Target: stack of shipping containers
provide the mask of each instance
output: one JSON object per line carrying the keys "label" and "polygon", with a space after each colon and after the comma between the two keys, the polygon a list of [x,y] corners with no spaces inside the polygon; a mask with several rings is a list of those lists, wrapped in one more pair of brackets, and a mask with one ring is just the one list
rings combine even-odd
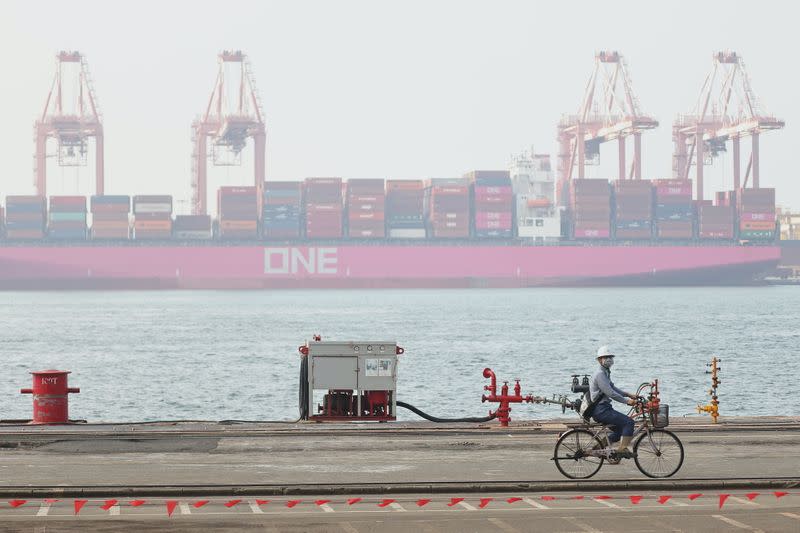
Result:
{"label": "stack of shipping containers", "polygon": [[92,239],[129,239],[129,227],[130,197],[123,195],[105,195],[103,196],[92,196],[90,202],[90,209],[92,216],[92,222],[91,235]]}
{"label": "stack of shipping containers", "polygon": [[5,237],[5,212],[4,208],[0,205],[0,239],[6,238]]}
{"label": "stack of shipping containers", "polygon": [[425,188],[422,180],[386,180],[386,226],[389,238],[412,238],[417,239],[426,237],[424,214],[424,206]]}
{"label": "stack of shipping containers", "polygon": [[8,239],[43,239],[46,220],[46,198],[42,196],[7,196],[6,201],[6,235]]}
{"label": "stack of shipping containers", "polygon": [[48,236],[51,239],[62,240],[85,240],[87,236],[87,210],[86,197],[82,196],[51,196],[49,200],[48,229]]}
{"label": "stack of shipping containers", "polygon": [[385,238],[385,210],[386,206],[385,195],[385,182],[381,179],[362,179],[360,180],[348,180],[346,187],[346,200],[345,204],[347,215],[347,235],[352,238]]}
{"label": "stack of shipping containers", "polygon": [[305,229],[306,237],[310,239],[337,239],[343,236],[342,178],[306,178],[305,183]]}
{"label": "stack of shipping containers", "polygon": [[262,234],[265,239],[298,239],[301,235],[302,185],[299,181],[273,181],[265,182],[263,190],[262,215]]}
{"label": "stack of shipping containers", "polygon": [[711,205],[711,202],[705,202],[699,203],[697,207],[698,237],[703,240],[732,240],[735,235],[734,231],[735,219],[735,209],[725,196],[720,197],[718,193],[718,200],[716,205]]}
{"label": "stack of shipping containers", "polygon": [[431,179],[426,190],[425,204],[430,237],[437,238],[469,238],[471,213],[470,205],[469,180],[465,179]]}
{"label": "stack of shipping containers", "polygon": [[692,200],[693,192],[691,180],[669,179],[653,180],[656,197],[656,216],[657,238],[664,239],[692,240],[694,232],[694,205]]}
{"label": "stack of shipping containers", "polygon": [[481,238],[511,238],[513,234],[513,220],[514,198],[509,171],[473,171],[464,176],[471,182],[471,193],[473,204],[474,226],[474,236]]}
{"label": "stack of shipping containers", "polygon": [[758,189],[740,189],[736,194],[739,222],[739,237],[744,240],[774,240],[776,231],[775,189],[771,188],[762,188]]}
{"label": "stack of shipping containers", "polygon": [[620,180],[615,182],[613,187],[614,195],[615,214],[614,221],[615,238],[622,240],[646,240],[652,238],[653,202],[653,188],[650,180]]}
{"label": "stack of shipping containers", "polygon": [[213,236],[211,216],[207,215],[176,215],[173,225],[173,234],[175,238],[187,240],[210,240]]}
{"label": "stack of shipping containers", "polygon": [[169,239],[172,235],[172,215],[173,207],[172,196],[166,195],[141,195],[133,197],[134,227],[134,239],[138,240],[157,239]]}
{"label": "stack of shipping containers", "polygon": [[221,239],[228,240],[254,240],[258,238],[258,205],[257,190],[256,186],[240,187],[225,186],[220,188],[218,192],[218,206],[219,234]]}
{"label": "stack of shipping containers", "polygon": [[601,179],[575,179],[570,182],[569,189],[569,198],[573,237],[577,239],[610,239],[611,204],[611,193],[609,181]]}

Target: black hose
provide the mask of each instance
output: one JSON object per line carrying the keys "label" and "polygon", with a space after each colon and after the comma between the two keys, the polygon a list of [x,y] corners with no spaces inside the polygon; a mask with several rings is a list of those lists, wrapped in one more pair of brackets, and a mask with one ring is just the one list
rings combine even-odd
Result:
{"label": "black hose", "polygon": [[299,383],[299,416],[300,420],[309,420],[309,411],[308,407],[309,403],[308,365],[308,357],[304,355],[301,359]]}
{"label": "black hose", "polygon": [[496,414],[483,417],[475,417],[453,418],[454,419],[446,418],[438,418],[427,414],[410,404],[401,401],[397,401],[396,404],[398,407],[402,407],[411,411],[421,417],[433,422],[438,423],[466,422],[469,423],[479,423],[488,422],[496,418]]}

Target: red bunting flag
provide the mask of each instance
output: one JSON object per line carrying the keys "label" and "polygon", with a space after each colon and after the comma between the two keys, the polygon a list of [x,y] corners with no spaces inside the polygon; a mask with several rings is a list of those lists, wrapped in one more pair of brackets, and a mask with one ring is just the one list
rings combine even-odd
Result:
{"label": "red bunting flag", "polygon": [[780,498],[789,494],[788,492],[775,491],[774,494],[776,498]]}
{"label": "red bunting flag", "polygon": [[380,503],[378,503],[378,507],[384,508],[395,502],[395,500],[393,499],[385,499]]}
{"label": "red bunting flag", "polygon": [[701,493],[692,493],[694,494],[690,494],[687,496],[689,500],[693,501],[698,498],[704,495]]}
{"label": "red bunting flag", "polygon": [[539,498],[544,501],[552,501],[556,499],[554,496],[544,495]]}
{"label": "red bunting flag", "polygon": [[129,504],[133,507],[138,507],[143,505],[147,502],[144,500],[132,500]]}
{"label": "red bunting flag", "polygon": [[45,499],[44,502],[48,504],[53,504],[60,501],[59,499]]}
{"label": "red bunting flag", "polygon": [[89,500],[74,500],[74,514],[77,515],[83,507],[88,501]]}
{"label": "red bunting flag", "polygon": [[601,495],[593,497],[596,500],[607,500],[612,499],[612,497],[607,495]]}
{"label": "red bunting flag", "polygon": [[730,494],[720,494],[719,497],[719,508],[721,509],[728,498],[729,498]]}
{"label": "red bunting flag", "polygon": [[166,504],[167,512],[168,516],[171,517],[173,513],[179,502],[174,500],[168,500],[164,503]]}
{"label": "red bunting flag", "polygon": [[12,500],[8,502],[12,508],[17,508],[27,503],[27,500]]}
{"label": "red bunting flag", "polygon": [[303,501],[301,500],[290,500],[286,502],[286,507],[291,508],[295,507],[297,505]]}
{"label": "red bunting flag", "polygon": [[668,495],[663,495],[658,498],[658,503],[660,504],[664,504],[672,498],[672,496]]}
{"label": "red bunting flag", "polygon": [[416,503],[417,506],[422,507],[426,505],[432,501],[429,499],[418,499]]}
{"label": "red bunting flag", "polygon": [[347,500],[347,504],[349,505],[352,505],[358,503],[362,501],[362,498],[351,498]]}
{"label": "red bunting flag", "polygon": [[512,504],[514,503],[522,500],[522,498],[518,497],[511,497],[506,500],[508,502],[506,503]]}
{"label": "red bunting flag", "polygon": [[225,507],[230,508],[234,507],[242,501],[241,499],[237,499],[235,500],[231,500],[225,503]]}
{"label": "red bunting flag", "polygon": [[118,503],[118,500],[114,499],[109,499],[111,500],[106,500],[103,506],[101,506],[101,509],[108,511],[109,510]]}
{"label": "red bunting flag", "polygon": [[270,501],[271,500],[266,500],[256,499],[255,501],[257,505],[264,505],[269,503]]}
{"label": "red bunting flag", "polygon": [[[573,500],[584,500],[585,497],[582,495],[578,495],[580,496],[574,496],[569,499]],[[604,497],[606,496],[597,498],[598,499],[610,499],[610,497]]]}
{"label": "red bunting flag", "polygon": [[760,493],[756,492],[754,492],[746,494],[747,499],[750,501],[754,500]]}
{"label": "red bunting flag", "polygon": [[640,503],[643,498],[643,496],[639,495],[633,495],[629,497],[632,504],[637,505]]}
{"label": "red bunting flag", "polygon": [[449,506],[447,507],[452,507],[461,502],[464,501],[465,498],[461,497],[463,498],[451,498],[451,499],[450,503],[446,504]]}
{"label": "red bunting flag", "polygon": [[481,498],[480,501],[479,507],[482,508],[486,507],[493,499],[494,498],[489,497],[487,498]]}
{"label": "red bunting flag", "polygon": [[195,502],[191,505],[196,508],[200,508],[204,506],[209,503],[209,500],[200,500]]}
{"label": "red bunting flag", "polygon": [[317,506],[321,506],[327,504],[331,502],[331,500],[325,499],[319,499],[321,500],[316,500],[315,503]]}

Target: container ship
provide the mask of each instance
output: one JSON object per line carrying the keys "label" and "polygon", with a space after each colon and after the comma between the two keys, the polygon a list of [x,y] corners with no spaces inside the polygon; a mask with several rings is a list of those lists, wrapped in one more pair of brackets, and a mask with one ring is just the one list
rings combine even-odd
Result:
{"label": "container ship", "polygon": [[624,180],[574,179],[558,185],[554,180],[548,155],[523,154],[513,159],[508,170],[472,171],[460,178],[420,180],[308,178],[303,181],[267,181],[260,187],[221,187],[217,192],[217,216],[174,214],[172,197],[166,195],[24,196],[9,196],[0,212],[0,289],[206,289],[491,287],[661,285],[740,285],[756,283],[779,263],[774,189],[742,189],[718,193],[713,201],[692,201],[692,180]]}

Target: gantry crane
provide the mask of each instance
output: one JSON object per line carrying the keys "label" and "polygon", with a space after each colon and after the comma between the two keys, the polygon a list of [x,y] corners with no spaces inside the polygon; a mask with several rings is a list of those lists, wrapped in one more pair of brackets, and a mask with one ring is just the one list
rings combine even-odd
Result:
{"label": "gantry crane", "polygon": [[703,167],[711,162],[720,152],[726,152],[726,141],[733,140],[733,167],[734,189],[738,190],[741,186],[740,159],[740,138],[750,135],[752,140],[752,147],[743,185],[747,186],[752,171],[752,187],[759,188],[759,137],[761,132],[783,128],[785,123],[764,110],[752,89],[750,79],[741,56],[731,51],[721,51],[712,55],[713,69],[706,78],[692,114],[678,116],[673,125],[674,152],[673,157],[673,177],[689,179],[691,165],[696,165],[696,199],[704,200],[703,179]]}
{"label": "gantry crane", "polygon": [[[239,165],[241,161],[241,153],[245,146],[248,137],[253,137],[255,150],[254,177],[260,206],[261,194],[265,177],[266,135],[262,106],[256,88],[255,81],[250,63],[243,51],[224,51],[218,55],[219,70],[214,88],[203,116],[192,124],[194,150],[192,160],[193,214],[207,214],[207,188],[208,140],[211,140],[211,160],[214,165],[219,166]],[[226,75],[229,67],[239,68],[236,92],[229,97],[226,84]]]}
{"label": "gantry crane", "polygon": [[[559,158],[559,184],[567,182],[573,178],[573,167],[578,166],[578,178],[585,178],[585,165],[599,163],[599,144],[618,139],[619,179],[633,178],[641,180],[641,132],[658,127],[658,122],[641,111],[638,100],[634,93],[625,58],[616,51],[602,51],[595,54],[595,66],[587,84],[578,114],[563,116],[558,126]],[[630,170],[626,174],[626,153],[625,138],[634,136],[634,155]]]}
{"label": "gantry crane", "polygon": [[104,194],[104,142],[102,118],[86,61],[83,55],[76,51],[61,51],[56,56],[56,72],[41,116],[35,123],[34,183],[37,195],[47,196],[47,151],[48,139],[55,138],[57,142],[56,156],[59,166],[86,166],[89,146],[88,138],[95,137],[95,154],[96,194],[100,195]]}

